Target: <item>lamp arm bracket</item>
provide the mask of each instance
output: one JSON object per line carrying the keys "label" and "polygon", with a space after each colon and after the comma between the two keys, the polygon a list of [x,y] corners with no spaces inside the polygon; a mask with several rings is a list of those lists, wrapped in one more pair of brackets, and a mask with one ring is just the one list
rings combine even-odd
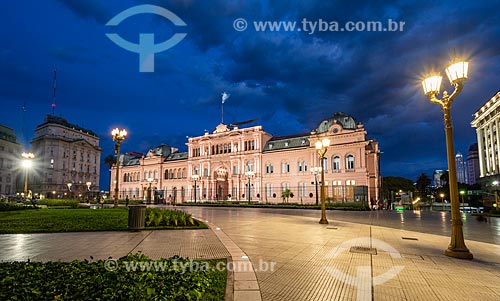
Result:
{"label": "lamp arm bracket", "polygon": [[438,105],[443,106],[444,104],[442,100],[437,98],[435,93],[434,95],[434,93],[429,96],[430,103],[431,101],[431,103],[440,104]]}
{"label": "lamp arm bracket", "polygon": [[463,84],[462,82],[458,82],[454,84],[454,88],[455,88],[452,94],[448,97],[448,101],[451,103],[455,98],[458,94],[460,94],[463,88]]}

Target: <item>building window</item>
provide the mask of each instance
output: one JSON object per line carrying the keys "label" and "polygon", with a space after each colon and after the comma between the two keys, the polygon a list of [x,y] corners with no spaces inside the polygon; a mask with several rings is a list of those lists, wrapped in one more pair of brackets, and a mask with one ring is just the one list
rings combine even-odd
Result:
{"label": "building window", "polygon": [[302,162],[300,160],[298,163],[298,172],[302,172],[303,170],[302,166]]}
{"label": "building window", "polygon": [[273,172],[273,166],[272,164],[268,164],[264,167],[266,167],[266,174],[272,174]]}
{"label": "building window", "polygon": [[281,165],[281,173],[289,173],[290,171],[290,164],[287,162],[283,162]]}
{"label": "building window", "polygon": [[238,165],[234,165],[233,168],[233,175],[238,175],[239,174],[239,170]]}
{"label": "building window", "polygon": [[307,194],[307,183],[299,183],[298,185],[299,193],[299,197],[305,197],[309,196]]}
{"label": "building window", "polygon": [[334,156],[332,160],[332,170],[335,171],[339,171],[340,169],[340,157],[338,156]]}
{"label": "building window", "polygon": [[307,170],[307,161],[303,161],[302,163],[304,172],[307,172],[308,168]]}
{"label": "building window", "polygon": [[273,184],[269,183],[267,183],[266,186],[266,197],[272,197],[273,191]]}
{"label": "building window", "polygon": [[54,159],[50,159],[50,168],[53,169],[54,167]]}
{"label": "building window", "polygon": [[324,172],[328,172],[328,159],[329,158],[325,157],[323,159],[323,164],[322,166],[324,170]]}
{"label": "building window", "polygon": [[246,171],[254,171],[253,166],[253,161],[249,161],[251,160],[247,161],[246,167]]}
{"label": "building window", "polygon": [[209,169],[208,168],[204,168],[204,176],[207,177],[209,176]]}
{"label": "building window", "polygon": [[354,156],[352,155],[348,155],[346,158],[346,169],[351,170],[355,169],[354,168]]}

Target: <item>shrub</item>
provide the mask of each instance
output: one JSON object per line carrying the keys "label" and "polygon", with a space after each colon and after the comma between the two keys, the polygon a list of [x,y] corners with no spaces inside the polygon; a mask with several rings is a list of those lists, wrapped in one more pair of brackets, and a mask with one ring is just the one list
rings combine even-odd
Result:
{"label": "shrub", "polygon": [[[225,271],[219,271],[211,269],[189,269],[183,270],[179,267],[188,267],[191,262],[187,259],[176,257],[154,261],[141,254],[133,254],[121,258],[117,260],[116,270],[112,271],[106,269],[105,260],[99,260],[92,262],[76,260],[68,263],[62,262],[0,262],[0,300],[205,300],[220,300],[224,298],[225,282]],[[145,263],[153,264],[165,268],[149,271],[141,271],[140,265]],[[209,266],[215,266],[215,261],[208,261]],[[138,267],[135,271],[129,269],[132,266]]]}
{"label": "shrub", "polygon": [[43,200],[39,200],[38,203],[40,205],[45,205],[48,207],[67,207],[72,208],[74,209],[79,208],[79,202],[76,200],[61,200],[49,199],[45,199]]}
{"label": "shrub", "polygon": [[153,226],[157,227],[162,226],[172,226],[177,227],[194,226],[198,226],[199,224],[191,215],[183,211],[177,210],[164,209],[154,208],[146,208],[146,226]]}

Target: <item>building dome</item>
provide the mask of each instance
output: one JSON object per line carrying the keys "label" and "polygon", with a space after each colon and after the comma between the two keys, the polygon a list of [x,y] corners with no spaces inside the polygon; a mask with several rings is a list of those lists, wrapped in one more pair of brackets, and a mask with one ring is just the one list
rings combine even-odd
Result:
{"label": "building dome", "polygon": [[146,156],[165,156],[165,157],[169,155],[173,152],[171,147],[169,145],[165,144],[161,144],[161,145],[156,147],[149,150]]}
{"label": "building dome", "polygon": [[356,122],[354,118],[342,112],[337,112],[327,119],[322,121],[318,126],[316,131],[318,134],[322,133],[327,132],[330,127],[334,124],[339,124],[341,125],[343,129],[348,129],[352,130],[356,129]]}

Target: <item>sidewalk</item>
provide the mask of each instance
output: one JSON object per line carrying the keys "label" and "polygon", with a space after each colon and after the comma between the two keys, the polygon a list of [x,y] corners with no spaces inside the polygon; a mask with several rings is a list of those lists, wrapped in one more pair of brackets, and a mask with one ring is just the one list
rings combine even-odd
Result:
{"label": "sidewalk", "polygon": [[[262,300],[373,300],[437,300],[500,300],[500,247],[496,245],[466,240],[467,245],[476,258],[472,261],[455,259],[442,254],[448,245],[450,237],[344,222],[337,222],[328,212],[330,225],[318,225],[318,218],[292,216],[273,214],[239,214],[231,219],[206,209],[190,209],[192,213],[211,219],[248,255],[254,267],[261,292]],[[265,266],[266,263],[275,263],[274,269]],[[369,254],[370,248],[376,249],[376,254]],[[264,270],[258,266],[263,264]]]}
{"label": "sidewalk", "polygon": [[443,251],[449,243],[449,237],[346,222],[335,221],[334,214],[328,213],[330,225],[319,225],[317,218],[263,213],[196,208],[187,208],[194,215],[208,221],[212,229],[202,230],[67,233],[45,234],[0,235],[0,260],[6,261],[31,259],[40,261],[84,259],[92,256],[96,259],[115,258],[139,251],[154,259],[176,255],[202,259],[231,257],[233,261],[252,262],[254,273],[232,275],[235,300],[452,300],[500,300],[500,247],[492,244],[470,241],[465,242],[475,257],[472,261],[455,259],[444,256]]}

